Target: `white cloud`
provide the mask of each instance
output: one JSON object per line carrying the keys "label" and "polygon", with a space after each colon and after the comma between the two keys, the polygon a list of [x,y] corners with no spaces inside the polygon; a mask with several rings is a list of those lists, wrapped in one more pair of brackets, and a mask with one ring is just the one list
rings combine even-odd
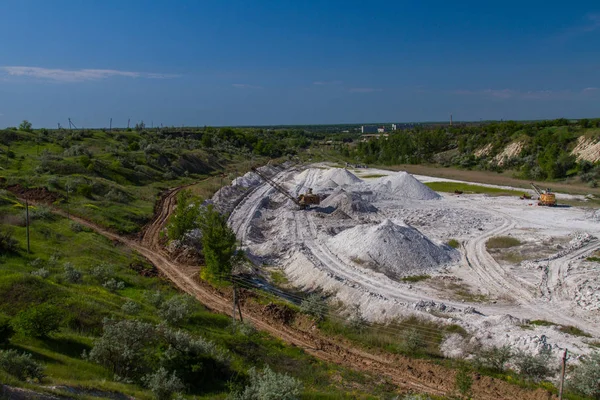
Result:
{"label": "white cloud", "polygon": [[363,87],[361,88],[351,88],[350,87],[349,92],[354,93],[369,93],[378,92],[382,91],[382,89],[374,88],[369,88]]}
{"label": "white cloud", "polygon": [[593,92],[599,90],[600,90],[600,88],[594,87],[587,87],[583,89],[582,92],[586,93]]}
{"label": "white cloud", "polygon": [[102,69],[80,69],[76,70],[54,69],[37,67],[15,66],[2,66],[0,68],[6,75],[14,77],[22,77],[31,78],[49,81],[62,82],[79,82],[106,79],[112,77],[142,78],[151,79],[169,79],[178,77],[181,75],[170,74],[150,73],[126,71]]}
{"label": "white cloud", "polygon": [[236,83],[231,85],[234,86],[232,87],[243,89],[262,89],[262,87],[260,86],[248,84],[240,83]]}

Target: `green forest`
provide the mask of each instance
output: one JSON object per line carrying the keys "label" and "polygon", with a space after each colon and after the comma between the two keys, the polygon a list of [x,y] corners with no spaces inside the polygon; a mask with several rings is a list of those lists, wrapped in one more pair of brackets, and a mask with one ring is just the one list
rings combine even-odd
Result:
{"label": "green forest", "polygon": [[[600,137],[600,120],[591,120],[583,119],[575,122],[564,119],[530,122],[496,122],[478,125],[463,125],[432,127],[421,127],[390,133],[388,138],[363,142],[355,138],[352,144],[344,143],[338,146],[339,153],[345,158],[363,163],[385,165],[426,163],[470,169],[501,172],[505,170],[514,171],[514,176],[522,179],[547,180],[570,178],[577,178],[595,187],[600,179],[600,166],[585,160],[578,160],[571,153],[577,144],[579,137],[584,136],[595,141]],[[517,155],[504,160],[500,164],[496,158],[508,144],[520,143],[521,149]],[[486,152],[478,157],[476,152],[487,147]]]}

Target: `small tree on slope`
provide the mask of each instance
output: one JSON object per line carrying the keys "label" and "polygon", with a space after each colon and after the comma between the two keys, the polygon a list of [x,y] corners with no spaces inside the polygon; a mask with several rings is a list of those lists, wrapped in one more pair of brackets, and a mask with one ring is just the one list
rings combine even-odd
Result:
{"label": "small tree on slope", "polygon": [[580,365],[576,366],[571,377],[569,386],[574,390],[580,393],[595,399],[600,399],[600,352],[597,351],[582,359]]}
{"label": "small tree on slope", "polygon": [[223,278],[223,276],[231,274],[235,260],[241,256],[236,247],[236,237],[234,232],[227,225],[226,218],[217,212],[211,204],[206,207],[201,209],[199,219],[199,225],[202,232],[202,242],[205,261],[205,266],[201,273],[201,278],[213,282],[217,282]]}

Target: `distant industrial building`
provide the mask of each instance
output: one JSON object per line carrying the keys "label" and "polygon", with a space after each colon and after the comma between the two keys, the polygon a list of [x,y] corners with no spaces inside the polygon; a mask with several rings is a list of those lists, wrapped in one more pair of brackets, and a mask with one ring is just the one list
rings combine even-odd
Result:
{"label": "distant industrial building", "polygon": [[376,133],[378,132],[378,128],[376,126],[372,125],[365,125],[361,126],[361,133],[365,134],[370,133]]}
{"label": "distant industrial building", "polygon": [[378,127],[377,130],[378,133],[385,133],[386,129],[383,125],[382,127]]}

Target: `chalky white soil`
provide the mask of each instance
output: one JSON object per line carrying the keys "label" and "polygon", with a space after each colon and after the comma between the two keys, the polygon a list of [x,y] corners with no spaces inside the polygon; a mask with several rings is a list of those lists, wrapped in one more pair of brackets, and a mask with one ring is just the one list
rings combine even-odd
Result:
{"label": "chalky white soil", "polygon": [[[473,337],[472,342],[500,345],[508,343],[528,351],[534,351],[544,345],[550,345],[558,356],[561,349],[568,348],[575,355],[590,352],[588,344],[600,338],[600,264],[585,259],[600,248],[600,217],[592,210],[579,207],[544,208],[515,197],[489,197],[485,195],[462,195],[438,194],[424,185],[422,181],[445,180],[382,170],[333,168],[323,163],[305,168],[286,166],[264,166],[262,170],[294,195],[306,192],[310,188],[323,198],[320,206],[302,210],[251,172],[239,178],[216,194],[213,200],[220,210],[230,213],[229,222],[250,257],[257,265],[266,264],[284,271],[292,285],[305,290],[320,290],[349,306],[358,305],[364,317],[371,321],[383,322],[412,315],[447,324],[461,324]],[[494,259],[486,249],[486,241],[493,236],[512,236],[551,255],[514,264]],[[562,333],[557,326],[527,325],[528,320],[546,320],[558,324],[575,326],[594,336],[589,338]],[[473,344],[451,336],[444,347],[449,355],[458,355]],[[425,274],[432,277],[414,284],[401,278]],[[462,243],[457,250],[446,244],[450,238]]]}

